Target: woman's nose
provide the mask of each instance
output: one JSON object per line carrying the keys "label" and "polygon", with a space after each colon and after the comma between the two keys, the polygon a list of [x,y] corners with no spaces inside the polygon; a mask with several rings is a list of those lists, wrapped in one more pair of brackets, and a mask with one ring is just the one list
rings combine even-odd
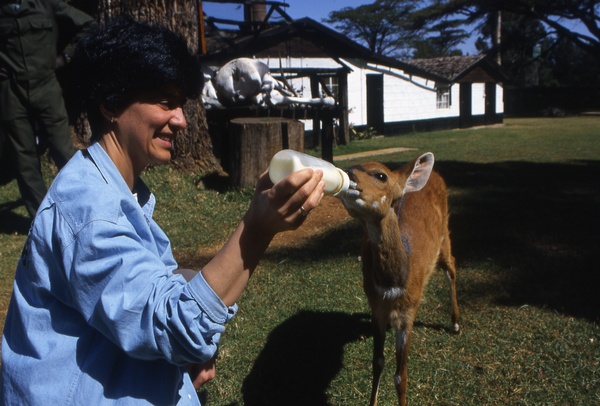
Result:
{"label": "woman's nose", "polygon": [[177,108],[173,110],[173,115],[170,121],[170,124],[177,127],[179,129],[184,129],[187,127],[187,123],[185,117],[182,107],[177,107]]}

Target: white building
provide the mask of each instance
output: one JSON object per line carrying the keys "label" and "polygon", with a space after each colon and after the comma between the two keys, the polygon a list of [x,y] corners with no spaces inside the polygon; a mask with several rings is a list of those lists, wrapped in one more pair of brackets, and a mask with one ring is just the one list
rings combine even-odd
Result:
{"label": "white building", "polygon": [[333,142],[349,143],[349,127],[360,129],[371,128],[379,134],[394,135],[415,131],[469,127],[503,122],[503,82],[505,77],[496,63],[483,56],[466,56],[407,61],[400,61],[377,54],[331,29],[309,18],[257,26],[250,22],[246,31],[225,32],[216,29],[217,35],[207,37],[208,51],[201,59],[202,63],[216,68],[235,58],[243,57],[256,58],[267,64],[274,76],[285,76],[292,87],[305,97],[318,97],[329,93],[336,98],[336,107],[295,106],[272,108],[245,107],[207,113],[209,120],[222,124],[229,118],[247,116],[274,116],[289,117],[305,121],[305,129],[313,134],[313,142],[322,144],[324,157],[329,158]]}

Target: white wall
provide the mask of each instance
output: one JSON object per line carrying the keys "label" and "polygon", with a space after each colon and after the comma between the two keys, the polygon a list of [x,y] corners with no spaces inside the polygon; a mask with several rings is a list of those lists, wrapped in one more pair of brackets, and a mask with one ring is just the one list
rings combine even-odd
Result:
{"label": "white wall", "polygon": [[[341,62],[352,69],[348,76],[348,92],[349,124],[358,126],[367,124],[367,110],[366,101],[367,97],[366,80],[366,74],[384,74],[384,121],[389,122],[432,119],[459,116],[460,84],[454,84],[450,89],[451,102],[449,108],[437,108],[437,95],[433,81],[407,74],[403,71],[384,66],[370,65],[361,60],[343,59]],[[315,68],[336,69],[343,66],[332,58],[287,58],[280,60],[283,68]],[[485,83],[474,83],[472,87],[472,115],[485,115]],[[295,89],[300,90],[305,97],[310,97],[310,78],[300,78],[289,81]],[[503,89],[501,85],[497,85],[496,96],[496,113],[504,113],[503,94]],[[260,59],[269,66],[271,71],[275,73],[279,71],[280,59]],[[312,121],[305,121],[305,130],[312,130]]]}
{"label": "white wall", "polygon": [[366,82],[366,75],[374,73],[383,74],[384,96],[384,121],[390,122],[429,119],[458,116],[459,112],[459,85],[454,85],[450,92],[452,101],[449,108],[437,109],[437,93],[435,87],[435,82],[422,78],[409,75],[402,71],[379,66],[360,65],[361,61],[345,60],[353,70],[348,77],[349,121],[351,125],[367,125],[367,110],[366,101],[367,97]]}
{"label": "white wall", "polygon": [[503,85],[501,84],[497,84],[496,87],[496,113],[499,114],[503,114],[504,112],[504,102],[503,89]]}
{"label": "white wall", "polygon": [[485,115],[485,83],[473,83],[472,86],[472,115]]}
{"label": "white wall", "polygon": [[[485,115],[485,83],[473,83],[472,88],[472,115]],[[503,90],[502,84],[496,84],[496,113],[501,115],[504,111]]]}

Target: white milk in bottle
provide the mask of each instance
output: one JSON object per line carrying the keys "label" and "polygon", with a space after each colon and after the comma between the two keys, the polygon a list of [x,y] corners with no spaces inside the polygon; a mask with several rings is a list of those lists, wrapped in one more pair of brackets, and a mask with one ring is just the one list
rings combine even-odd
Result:
{"label": "white milk in bottle", "polygon": [[319,169],[324,173],[322,179],[325,183],[324,193],[327,195],[337,196],[348,193],[348,190],[356,187],[354,183],[350,181],[347,173],[328,162],[315,157],[292,150],[287,149],[277,152],[270,161],[269,170],[269,175],[272,182],[277,183],[292,173],[306,168]]}

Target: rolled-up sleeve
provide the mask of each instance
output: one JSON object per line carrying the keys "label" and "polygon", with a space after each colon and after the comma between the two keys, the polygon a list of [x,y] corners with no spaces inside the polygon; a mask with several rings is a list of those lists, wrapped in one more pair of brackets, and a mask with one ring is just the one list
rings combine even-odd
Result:
{"label": "rolled-up sleeve", "polygon": [[215,323],[224,324],[228,323],[232,317],[237,313],[237,305],[229,306],[231,307],[226,306],[206,281],[201,273],[198,273],[188,284],[186,287],[199,306]]}

